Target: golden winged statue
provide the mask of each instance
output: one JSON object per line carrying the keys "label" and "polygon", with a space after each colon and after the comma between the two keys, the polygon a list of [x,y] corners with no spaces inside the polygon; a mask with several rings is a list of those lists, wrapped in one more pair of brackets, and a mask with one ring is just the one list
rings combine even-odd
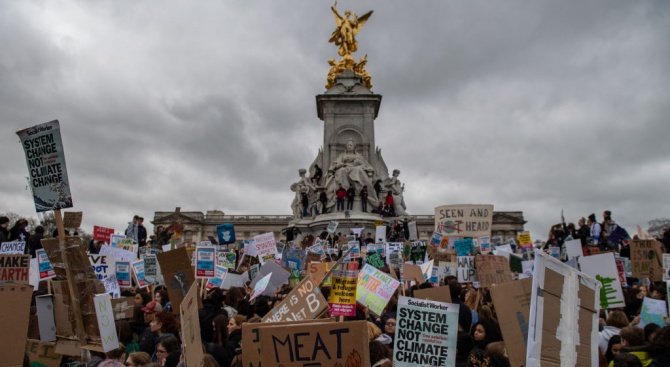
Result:
{"label": "golden winged statue", "polygon": [[331,8],[334,15],[336,26],[335,30],[330,37],[329,42],[339,46],[338,53],[341,56],[349,55],[357,50],[357,42],[355,38],[374,11],[370,11],[359,17],[347,9],[344,13],[344,18],[340,15],[337,9],[337,1]]}

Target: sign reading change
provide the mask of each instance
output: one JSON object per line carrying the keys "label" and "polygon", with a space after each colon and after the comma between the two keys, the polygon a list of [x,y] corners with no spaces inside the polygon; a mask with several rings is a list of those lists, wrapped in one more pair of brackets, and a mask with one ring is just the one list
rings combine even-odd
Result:
{"label": "sign reading change", "polygon": [[466,237],[477,237],[490,236],[493,217],[493,205],[446,205],[435,208],[435,231],[449,236]]}
{"label": "sign reading change", "polygon": [[68,179],[59,124],[58,120],[48,122],[18,131],[17,134],[20,138],[25,153],[29,174],[29,182],[32,190],[36,211],[41,212],[57,209],[72,208],[73,204]]}

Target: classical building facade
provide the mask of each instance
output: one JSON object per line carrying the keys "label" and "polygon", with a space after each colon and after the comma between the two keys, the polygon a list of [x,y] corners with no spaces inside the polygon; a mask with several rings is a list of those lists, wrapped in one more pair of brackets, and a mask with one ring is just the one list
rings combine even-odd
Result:
{"label": "classical building facade", "polygon": [[[193,211],[179,213],[179,222],[184,226],[183,241],[189,243],[199,243],[206,240],[210,237],[216,238],[216,228],[217,224],[230,223],[234,224],[237,242],[246,239],[251,239],[256,235],[269,232],[273,232],[277,240],[286,240],[286,230],[289,226],[289,222],[294,219],[292,215],[225,215],[222,211],[210,210],[205,213]],[[516,238],[517,234],[524,231],[525,220],[521,211],[502,211],[493,213],[492,236],[499,236],[505,239]],[[417,222],[417,231],[421,240],[429,240],[435,228],[434,215],[410,215],[405,217]],[[151,222],[155,228],[159,225],[168,226],[172,223],[174,212],[160,211],[155,213]],[[339,221],[339,232],[348,233],[347,229],[359,224],[354,218],[343,218]],[[374,233],[374,228],[367,228],[362,234]]]}

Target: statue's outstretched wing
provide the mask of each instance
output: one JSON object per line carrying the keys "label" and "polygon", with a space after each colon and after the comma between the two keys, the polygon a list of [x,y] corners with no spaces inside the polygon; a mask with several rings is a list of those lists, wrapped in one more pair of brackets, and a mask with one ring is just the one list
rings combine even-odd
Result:
{"label": "statue's outstretched wing", "polygon": [[383,181],[389,177],[388,170],[388,169],[382,157],[381,152],[381,150],[378,146],[376,149],[376,156],[374,160],[374,164],[373,167],[375,170],[375,180],[379,179]]}
{"label": "statue's outstretched wing", "polygon": [[357,24],[355,28],[353,30],[354,35],[357,35],[363,27],[372,14],[373,12],[372,10],[359,17],[358,17],[356,22]]}
{"label": "statue's outstretched wing", "polygon": [[336,26],[335,30],[332,34],[329,40],[330,43],[335,43],[336,45],[340,45],[342,40],[341,39],[340,30],[341,26],[344,21],[344,19],[338,12],[336,6],[337,6],[337,2],[335,2],[335,3],[331,8],[334,18]]}

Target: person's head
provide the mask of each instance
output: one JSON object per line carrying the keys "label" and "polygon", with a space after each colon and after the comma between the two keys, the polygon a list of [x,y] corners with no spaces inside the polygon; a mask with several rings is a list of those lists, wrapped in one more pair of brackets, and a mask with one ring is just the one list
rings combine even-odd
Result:
{"label": "person's head", "polygon": [[485,340],[488,336],[487,334],[487,330],[483,323],[479,322],[475,325],[475,327],[473,333],[473,337],[476,342],[481,342]]}
{"label": "person's head", "polygon": [[134,304],[137,306],[146,306],[151,300],[151,295],[145,292],[139,292],[141,293],[136,293],[134,299]]}
{"label": "person's head", "polygon": [[150,324],[150,330],[157,333],[161,335],[165,333],[171,333],[175,334],[178,332],[178,328],[179,324],[176,318],[172,313],[166,312],[161,312],[154,315],[153,319]]}
{"label": "person's head", "polygon": [[118,341],[123,344],[126,345],[133,342],[133,330],[129,321],[125,320],[119,320],[115,323],[118,339]]}
{"label": "person's head", "polygon": [[390,191],[387,192],[387,197],[392,196],[392,192]]}
{"label": "person's head", "polygon": [[590,225],[596,222],[596,217],[594,213],[593,213],[588,216],[588,220],[587,224]]}
{"label": "person's head", "polygon": [[157,234],[163,231],[164,230],[164,226],[160,225],[159,224],[156,228],[156,232]]}
{"label": "person's head", "polygon": [[203,360],[203,367],[220,367],[220,366],[213,357],[213,356],[209,354],[205,354]]}
{"label": "person's head", "polygon": [[578,224],[580,227],[585,225],[586,223],[586,219],[583,217],[582,217],[578,220]]}
{"label": "person's head", "polygon": [[212,323],[214,335],[214,342],[223,345],[227,339],[228,332],[227,330],[229,319],[227,313],[223,312],[225,313],[217,315],[213,320]]}
{"label": "person's head", "polygon": [[608,362],[612,361],[620,352],[622,347],[621,338],[619,335],[615,335],[610,338],[605,356]]}
{"label": "person's head", "polygon": [[661,328],[658,324],[652,323],[648,323],[650,324],[646,324],[644,328],[645,342],[649,343],[655,336]]}
{"label": "person's head", "polygon": [[10,221],[9,217],[3,216],[1,217],[0,218],[0,227],[5,228],[5,229],[8,228]]}
{"label": "person's head", "polygon": [[43,226],[36,226],[34,232],[35,230],[35,234],[43,235],[45,232],[45,230]]}
{"label": "person's head", "polygon": [[613,359],[613,367],[644,367],[639,357],[630,353],[621,353]]}
{"label": "person's head", "polygon": [[639,289],[639,292],[636,294],[636,298],[641,299],[641,300],[648,296],[647,286],[640,285],[638,289]]}
{"label": "person's head", "polygon": [[661,329],[657,332],[655,337],[649,342],[649,354],[653,357],[660,355],[667,352],[670,348],[670,326],[666,326]]}
{"label": "person's head", "polygon": [[391,335],[395,335],[396,325],[396,319],[391,317],[387,319],[384,325],[384,332],[387,334]]}
{"label": "person's head", "polygon": [[155,292],[155,301],[159,303],[161,306],[165,307],[165,306],[170,300],[169,301],[169,296],[166,290],[164,289],[160,289]]}
{"label": "person's head", "polygon": [[160,361],[164,361],[169,354],[179,349],[179,343],[176,337],[170,336],[160,340],[156,345],[156,356]]}
{"label": "person's head", "polygon": [[485,350],[493,357],[500,359],[507,359],[509,358],[506,350],[505,343],[502,341],[498,341],[496,342],[492,342],[487,345]]}
{"label": "person's head", "polygon": [[457,336],[456,353],[456,361],[465,361],[467,357],[470,353],[474,346],[474,342],[472,337],[469,333],[465,332],[459,331]]}
{"label": "person's head", "polygon": [[151,362],[151,356],[145,352],[133,352],[128,355],[128,357],[125,362],[126,367],[143,367]]}
{"label": "person's head", "polygon": [[246,322],[246,317],[239,315],[237,315],[230,319],[227,327],[228,333],[229,336],[233,331],[241,329],[244,322]]}
{"label": "person's head", "polygon": [[123,363],[124,361],[126,350],[124,346],[119,344],[119,348],[113,349],[105,353],[105,357],[110,360],[112,360]]}
{"label": "person's head", "polygon": [[134,215],[133,219],[133,223],[136,224],[138,223],[139,219],[139,215]]}
{"label": "person's head", "polygon": [[644,336],[644,331],[642,328],[635,326],[626,326],[620,330],[619,336],[621,337],[621,342],[622,346],[630,347],[634,347],[643,345],[645,341]]}
{"label": "person's head", "polygon": [[143,217],[139,217],[138,220],[138,225],[143,225],[144,218]]}
{"label": "person's head", "polygon": [[461,289],[460,285],[456,279],[451,279],[453,280],[448,281],[448,284],[451,297],[452,301],[456,302],[457,301],[461,300],[460,293],[461,295]]}
{"label": "person's head", "polygon": [[487,305],[482,305],[480,308],[479,315],[480,319],[486,320],[487,321],[496,323],[498,322],[491,308]]}
{"label": "person's head", "polygon": [[370,364],[373,365],[382,360],[390,357],[389,349],[381,342],[376,340],[369,341]]}
{"label": "person's head", "polygon": [[662,292],[658,289],[654,288],[656,289],[651,290],[649,297],[653,299],[662,300],[664,299]]}
{"label": "person's head", "polygon": [[620,329],[625,327],[629,325],[629,323],[628,319],[626,315],[623,311],[617,310],[610,312],[610,313],[606,320],[606,325],[609,326],[615,327]]}
{"label": "person's head", "polygon": [[603,212],[603,219],[606,221],[610,221],[611,219],[611,215],[612,215],[611,211],[607,210]]}
{"label": "person's head", "polygon": [[149,323],[153,320],[153,316],[158,313],[162,311],[162,307],[159,303],[155,301],[151,301],[146,304],[146,306],[141,308],[141,309],[144,313],[144,321],[145,323]]}

